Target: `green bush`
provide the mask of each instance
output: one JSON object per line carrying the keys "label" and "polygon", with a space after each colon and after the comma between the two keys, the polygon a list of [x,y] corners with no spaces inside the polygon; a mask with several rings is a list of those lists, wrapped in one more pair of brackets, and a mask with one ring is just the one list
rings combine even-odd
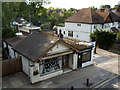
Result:
{"label": "green bush", "polygon": [[97,30],[95,31],[91,34],[90,35],[91,41],[96,41],[99,47],[105,49],[107,49],[115,42],[116,38],[116,34],[112,32],[100,30]]}
{"label": "green bush", "polygon": [[51,25],[49,24],[45,24],[41,26],[41,29],[44,30],[51,29]]}
{"label": "green bush", "polygon": [[15,37],[16,35],[15,34],[17,33],[17,29],[16,29],[9,27],[3,27],[2,32],[2,37],[3,39],[8,38]]}
{"label": "green bush", "polygon": [[118,40],[120,43],[120,31],[118,34]]}

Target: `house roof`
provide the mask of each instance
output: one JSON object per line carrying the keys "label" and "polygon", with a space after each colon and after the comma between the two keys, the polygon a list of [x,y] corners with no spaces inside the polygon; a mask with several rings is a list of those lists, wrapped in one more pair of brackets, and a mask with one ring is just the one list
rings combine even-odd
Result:
{"label": "house roof", "polygon": [[14,49],[25,56],[32,60],[36,59],[38,57],[52,45],[51,41],[57,42],[56,41],[59,39],[56,37],[52,36],[44,34],[44,33],[35,32],[29,35],[25,38],[18,44],[14,47],[12,48]]}
{"label": "house roof", "polygon": [[19,17],[17,17],[15,20],[16,22],[21,23],[26,20],[23,19],[25,18]]}
{"label": "house roof", "polygon": [[81,23],[96,24],[100,24],[112,22],[120,22],[120,16],[119,12],[117,13],[113,13],[112,11],[106,12],[100,12],[96,11],[91,8],[84,8],[80,10],[72,16],[67,19],[66,22],[72,22]]}
{"label": "house roof", "polygon": [[[107,12],[98,12],[98,14],[102,17],[103,17],[105,23],[105,21],[108,22],[106,21],[109,15],[109,13]],[[111,21],[111,20],[110,19],[110,21]]]}
{"label": "house roof", "polygon": [[2,41],[4,41],[8,43],[8,44],[12,46],[15,46],[24,38],[26,37],[11,37],[13,38],[9,38]]}
{"label": "house roof", "polygon": [[83,23],[96,24],[100,23],[104,23],[104,21],[103,17],[102,17],[96,12],[94,12],[96,11],[91,8],[84,8],[82,9],[77,12],[72,16],[67,19],[66,22],[72,22]]}
{"label": "house roof", "polygon": [[119,23],[120,21],[120,12],[115,12],[115,13],[119,18]]}
{"label": "house roof", "polygon": [[111,17],[113,22],[120,22],[120,16],[119,16],[116,14],[112,12],[109,12],[109,13]]}
{"label": "house roof", "polygon": [[65,45],[75,51],[78,51],[88,48],[92,47],[90,45],[89,47],[82,45],[78,45],[73,42],[69,42],[65,40],[61,39],[60,40],[57,36],[53,36],[52,34],[50,35],[49,33],[49,35],[45,33],[41,32],[32,32],[34,33],[30,34],[26,37],[16,37],[8,39],[6,39],[6,42],[11,45],[12,45],[13,49],[23,55],[31,60],[36,61],[36,59],[37,59],[43,56],[50,50],[58,43],[64,44]]}
{"label": "house roof", "polygon": [[114,33],[118,33],[119,31],[116,27],[112,27],[111,29]]}

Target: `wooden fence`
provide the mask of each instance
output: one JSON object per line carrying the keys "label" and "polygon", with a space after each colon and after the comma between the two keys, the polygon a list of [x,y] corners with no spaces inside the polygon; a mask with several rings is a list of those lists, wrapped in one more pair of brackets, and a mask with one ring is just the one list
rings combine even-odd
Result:
{"label": "wooden fence", "polygon": [[6,60],[2,61],[2,76],[3,76],[14,73],[21,71],[22,71],[22,61],[20,57],[19,58],[11,59]]}

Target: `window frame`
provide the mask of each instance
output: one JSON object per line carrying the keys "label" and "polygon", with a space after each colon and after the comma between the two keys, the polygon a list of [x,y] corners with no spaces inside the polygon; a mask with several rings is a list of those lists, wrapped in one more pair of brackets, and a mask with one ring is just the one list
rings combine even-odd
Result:
{"label": "window frame", "polygon": [[77,26],[81,26],[81,24],[77,24]]}
{"label": "window frame", "polygon": [[[82,63],[88,62],[91,61],[91,50],[89,50],[82,53]],[[83,55],[84,53],[88,53],[89,51],[90,57],[89,55],[89,60],[87,60],[83,61]]]}
{"label": "window frame", "polygon": [[73,37],[73,31],[68,31],[68,35],[69,37]]}

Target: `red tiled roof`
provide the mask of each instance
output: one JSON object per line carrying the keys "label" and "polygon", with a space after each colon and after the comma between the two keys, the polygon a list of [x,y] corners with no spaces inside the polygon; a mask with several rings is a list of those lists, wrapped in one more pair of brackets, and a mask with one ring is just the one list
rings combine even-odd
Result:
{"label": "red tiled roof", "polygon": [[110,11],[108,12],[100,12],[96,11],[91,8],[84,8],[80,10],[72,16],[67,19],[66,22],[72,22],[81,23],[96,24],[100,24],[112,22],[120,22],[120,16],[117,15],[117,14]]}
{"label": "red tiled roof", "polygon": [[85,23],[93,24],[104,23],[104,21],[103,17],[102,17],[96,12],[94,12],[96,11],[91,8],[84,8],[80,10],[72,16],[65,21],[68,22],[72,22]]}

